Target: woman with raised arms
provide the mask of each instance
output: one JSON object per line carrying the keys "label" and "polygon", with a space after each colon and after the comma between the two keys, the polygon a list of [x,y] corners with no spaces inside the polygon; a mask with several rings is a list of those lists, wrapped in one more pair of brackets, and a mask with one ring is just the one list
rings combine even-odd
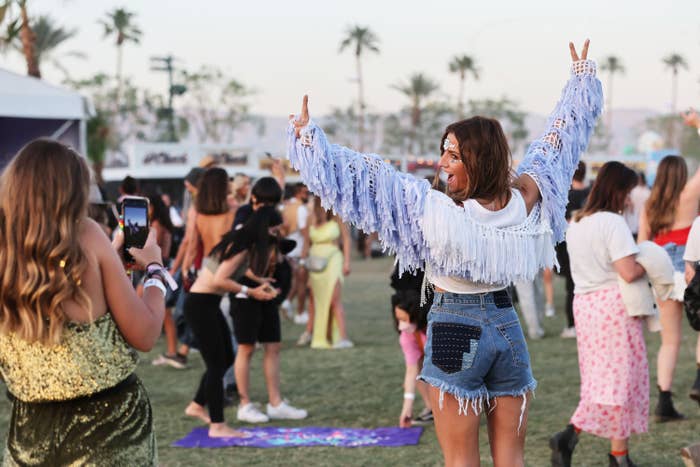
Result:
{"label": "woman with raised arms", "polygon": [[311,191],[345,220],[368,232],[377,231],[384,248],[396,254],[401,272],[424,266],[427,280],[436,289],[429,319],[424,365],[419,378],[428,383],[438,439],[448,466],[480,465],[478,437],[480,412],[486,408],[492,458],[496,466],[523,466],[528,397],[536,386],[523,333],[505,286],[514,281],[531,280],[540,269],[555,265],[554,244],[563,240],[567,224],[564,215],[571,178],[602,108],[602,91],[594,62],[587,60],[588,40],[580,56],[571,43],[572,73],[543,135],[530,146],[515,175],[511,168],[511,154],[503,130],[496,120],[477,116],[448,125],[440,141],[440,169],[447,177],[446,193],[432,189],[428,182],[394,170],[377,155],[362,154],[328,142],[323,131],[309,119],[308,100],[305,95],[300,116],[290,122],[288,133],[288,156]]}

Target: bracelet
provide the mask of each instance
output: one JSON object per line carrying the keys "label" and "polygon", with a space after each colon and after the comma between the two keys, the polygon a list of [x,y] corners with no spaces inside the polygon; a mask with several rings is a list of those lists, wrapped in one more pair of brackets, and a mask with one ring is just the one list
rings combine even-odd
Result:
{"label": "bracelet", "polygon": [[410,393],[406,392],[405,394],[404,392],[403,398],[406,399],[414,400],[415,398],[415,393]]}
{"label": "bracelet", "polygon": [[161,263],[153,262],[148,264],[146,271],[147,271],[146,276],[149,279],[154,277],[158,277],[162,280],[164,284],[167,284],[170,289],[174,291],[179,287],[165,267],[160,264]]}
{"label": "bracelet", "polygon": [[144,284],[144,290],[147,288],[151,287],[155,287],[159,289],[162,293],[163,297],[165,297],[167,292],[166,288],[162,281],[158,279],[154,278],[153,278],[146,280]]}

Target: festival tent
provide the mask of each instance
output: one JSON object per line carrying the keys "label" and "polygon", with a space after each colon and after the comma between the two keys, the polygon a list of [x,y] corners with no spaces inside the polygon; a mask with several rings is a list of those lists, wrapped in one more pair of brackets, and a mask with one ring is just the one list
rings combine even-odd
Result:
{"label": "festival tent", "polygon": [[76,92],[52,85],[40,79],[11,72],[0,67],[0,167],[6,165],[10,158],[27,142],[38,137],[53,137],[77,149],[81,154],[85,154],[86,146],[86,129],[85,122],[90,112],[90,102]]}

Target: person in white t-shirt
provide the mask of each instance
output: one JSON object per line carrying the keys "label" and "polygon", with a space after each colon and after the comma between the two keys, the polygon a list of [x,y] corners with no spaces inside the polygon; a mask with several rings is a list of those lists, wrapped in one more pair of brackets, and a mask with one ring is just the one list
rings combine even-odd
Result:
{"label": "person in white t-shirt", "polygon": [[308,273],[304,267],[305,260],[308,255],[309,243],[309,229],[308,222],[309,212],[306,204],[309,198],[308,188],[302,183],[296,183],[293,188],[292,197],[285,201],[282,211],[283,219],[283,233],[287,239],[296,241],[296,246],[294,250],[286,255],[293,269],[293,281],[289,295],[281,306],[289,317],[292,313],[292,301],[297,298],[297,312],[293,319],[296,324],[305,324],[308,320],[308,313],[305,309],[307,294]]}
{"label": "person in white t-shirt", "polygon": [[600,437],[609,438],[611,444],[610,465],[632,465],[628,455],[628,439],[632,433],[645,433],[648,429],[649,385],[648,362],[641,319],[629,316],[622,299],[618,282],[618,275],[629,283],[643,276],[646,270],[634,260],[639,250],[621,213],[629,201],[629,193],[636,184],[637,174],[619,162],[608,162],[600,170],[584,208],[575,215],[566,235],[572,277],[575,285],[573,305],[581,381],[579,403],[566,429],[554,435],[549,443],[560,465],[571,465],[571,458],[580,431],[585,431]]}

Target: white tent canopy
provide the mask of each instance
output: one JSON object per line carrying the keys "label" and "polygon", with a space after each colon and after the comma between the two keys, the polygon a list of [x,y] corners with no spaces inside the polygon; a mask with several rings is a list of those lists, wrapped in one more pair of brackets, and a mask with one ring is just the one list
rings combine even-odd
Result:
{"label": "white tent canopy", "polygon": [[0,116],[5,117],[55,119],[64,119],[81,120],[87,117],[85,101],[79,93],[58,87],[36,78],[17,74],[0,68]]}
{"label": "white tent canopy", "polygon": [[83,155],[86,151],[86,121],[92,112],[90,102],[79,93],[50,84],[40,79],[11,72],[0,68],[0,169],[15,155],[18,150],[28,142],[40,137],[47,137],[56,139],[75,148]]}

